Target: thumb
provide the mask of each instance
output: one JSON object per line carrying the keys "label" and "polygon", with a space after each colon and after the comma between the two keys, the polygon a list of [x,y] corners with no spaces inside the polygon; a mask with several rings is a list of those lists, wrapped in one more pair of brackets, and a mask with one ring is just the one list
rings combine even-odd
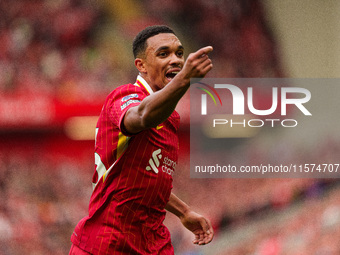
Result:
{"label": "thumb", "polygon": [[210,223],[207,219],[203,218],[202,219],[200,222],[203,230],[203,231],[209,235],[211,233],[210,228]]}

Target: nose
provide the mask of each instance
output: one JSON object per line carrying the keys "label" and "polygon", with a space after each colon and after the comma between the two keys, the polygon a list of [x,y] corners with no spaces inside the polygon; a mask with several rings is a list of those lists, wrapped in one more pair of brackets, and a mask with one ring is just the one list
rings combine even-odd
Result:
{"label": "nose", "polygon": [[178,56],[174,53],[175,54],[171,54],[169,64],[173,66],[181,66],[184,62],[183,58],[182,58]]}

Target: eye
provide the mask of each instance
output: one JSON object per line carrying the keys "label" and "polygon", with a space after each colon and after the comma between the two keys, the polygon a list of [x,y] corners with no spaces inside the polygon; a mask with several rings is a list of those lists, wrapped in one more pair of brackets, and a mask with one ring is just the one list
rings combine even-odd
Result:
{"label": "eye", "polygon": [[163,57],[161,58],[167,57],[168,53],[167,55],[167,52],[162,51],[164,52],[159,52],[158,55],[159,57]]}
{"label": "eye", "polygon": [[175,54],[179,57],[183,57],[184,53],[183,51],[179,51]]}

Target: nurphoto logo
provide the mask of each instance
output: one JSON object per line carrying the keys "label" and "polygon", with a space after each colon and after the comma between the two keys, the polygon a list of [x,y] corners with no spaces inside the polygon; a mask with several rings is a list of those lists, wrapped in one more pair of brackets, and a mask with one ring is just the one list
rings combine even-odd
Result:
{"label": "nurphoto logo", "polygon": [[191,80],[190,97],[190,176],[194,178],[339,178],[340,170],[338,158],[336,152],[333,158],[328,155],[330,147],[334,146],[336,140],[339,136],[340,122],[338,115],[340,92],[340,79],[280,78],[203,78]]}
{"label": "nurphoto logo", "polygon": [[[293,87],[274,87],[264,89],[267,91],[271,89],[271,106],[266,109],[257,109],[254,105],[254,87],[246,87],[246,96],[240,87],[230,84],[214,84],[214,86],[208,85],[202,82],[197,82],[201,85],[203,85],[207,88],[196,87],[206,93],[201,94],[201,115],[208,115],[208,110],[207,95],[211,97],[216,107],[217,103],[213,94],[213,92],[218,99],[222,108],[223,106],[220,95],[224,93],[232,96],[232,115],[246,115],[246,109],[248,113],[258,116],[270,116],[280,108],[280,116],[287,116],[287,106],[293,106],[300,110],[305,116],[312,116],[311,112],[303,105],[311,100],[311,93],[307,88]],[[213,128],[219,125],[224,125],[228,124],[231,128],[236,125],[240,125],[246,127],[261,127],[268,123],[271,127],[275,126],[276,122],[280,122],[282,127],[296,127],[298,124],[297,120],[293,119],[282,119],[272,118],[250,119],[236,120],[230,119],[214,118],[212,124]],[[209,112],[214,114],[214,109]],[[220,89],[218,93],[216,89]]]}

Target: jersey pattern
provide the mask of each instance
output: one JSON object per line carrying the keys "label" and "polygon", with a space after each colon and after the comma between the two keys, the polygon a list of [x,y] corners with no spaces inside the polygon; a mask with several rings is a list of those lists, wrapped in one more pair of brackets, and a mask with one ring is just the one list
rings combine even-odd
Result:
{"label": "jersey pattern", "polygon": [[89,203],[89,215],[79,222],[71,238],[72,242],[80,248],[93,254],[174,254],[168,229],[163,224],[165,216],[165,206],[169,199],[172,187],[172,176],[175,170],[178,157],[178,139],[177,132],[179,125],[179,116],[176,111],[165,121],[156,127],[145,130],[135,135],[128,134],[122,127],[123,117],[127,110],[140,104],[144,98],[153,93],[147,83],[139,76],[135,84],[129,84],[118,87],[107,97],[97,124],[95,148],[95,158],[96,168],[92,179],[94,189]]}

